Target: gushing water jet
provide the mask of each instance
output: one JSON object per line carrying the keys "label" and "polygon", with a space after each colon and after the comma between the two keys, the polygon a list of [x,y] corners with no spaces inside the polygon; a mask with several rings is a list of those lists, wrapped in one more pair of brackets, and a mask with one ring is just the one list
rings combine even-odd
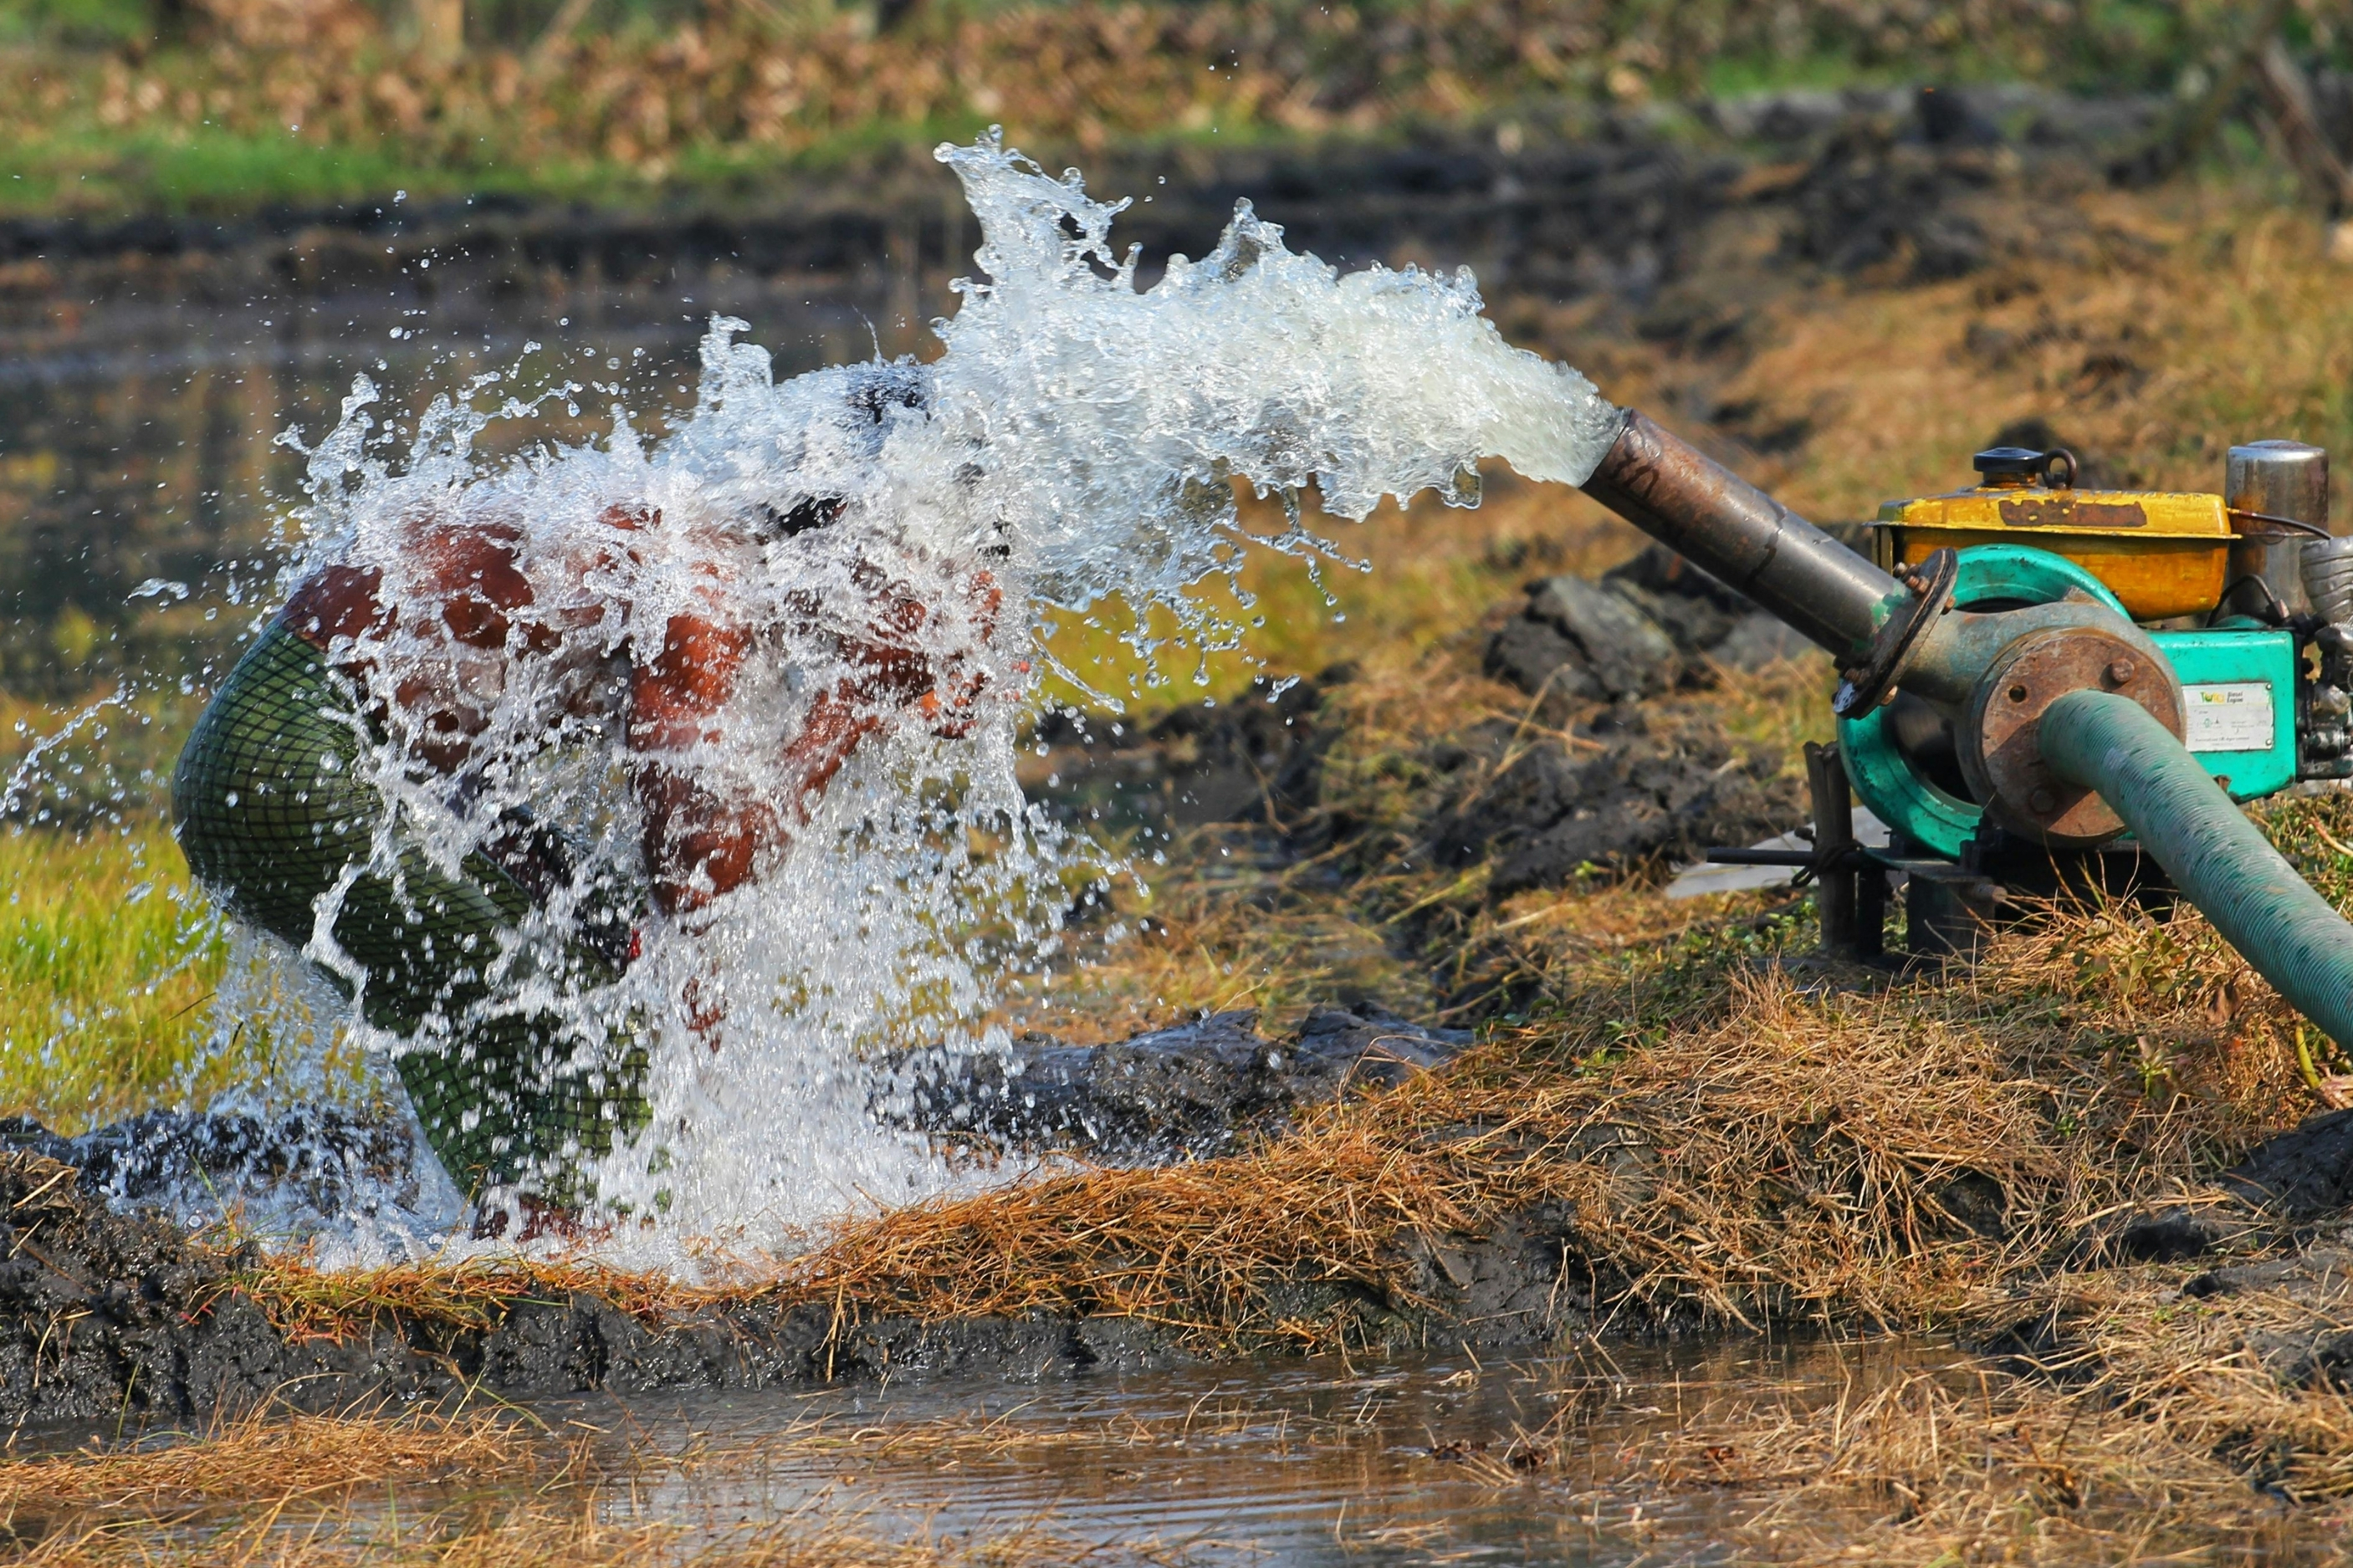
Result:
{"label": "gushing water jet", "polygon": [[1243,207],[1208,257],[1174,259],[1150,289],[1109,238],[1118,211],[989,140],[939,153],[962,181],[985,237],[937,361],[837,368],[777,383],[736,321],[712,322],[695,409],[666,441],[647,443],[618,407],[607,441],[494,465],[473,455],[484,427],[487,381],[435,402],[396,461],[375,432],[364,382],[315,447],[286,601],[213,699],[174,778],[177,830],[197,876],[244,921],[281,940],[342,994],[348,1026],[393,1069],[439,1163],[510,1240],[579,1224],[671,1236],[766,1233],[934,1190],[952,1178],[923,1146],[869,1116],[870,1049],[920,1030],[964,1050],[1002,1046],[975,1026],[1003,969],[1053,950],[1067,879],[1104,874],[1098,849],[1059,835],[1024,802],[1012,773],[1014,727],[1052,660],[1036,636],[1044,611],[1124,600],[1143,652],[1155,607],[1204,647],[1233,641],[1193,591],[1241,564],[1233,483],[1288,497],[1294,527],[1271,544],[1317,560],[1332,550],[1296,523],[1305,486],[1345,519],[1430,489],[1469,503],[1479,461],[1501,457],[1531,479],[1582,482],[1616,433],[1612,412],[1581,376],[1504,343],[1467,274],[1331,269]]}

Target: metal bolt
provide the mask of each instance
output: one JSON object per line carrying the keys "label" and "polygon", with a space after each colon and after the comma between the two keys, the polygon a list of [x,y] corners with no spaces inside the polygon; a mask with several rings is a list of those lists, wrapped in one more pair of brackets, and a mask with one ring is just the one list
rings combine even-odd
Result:
{"label": "metal bolt", "polygon": [[2049,816],[2054,811],[2058,804],[2057,797],[2052,791],[2046,787],[2035,789],[2030,795],[2028,803],[2032,811],[2039,816]]}
{"label": "metal bolt", "polygon": [[2107,666],[2105,673],[2109,683],[2120,687],[2132,680],[2137,672],[2137,668],[2133,661],[2127,658],[2119,658],[2113,661]]}

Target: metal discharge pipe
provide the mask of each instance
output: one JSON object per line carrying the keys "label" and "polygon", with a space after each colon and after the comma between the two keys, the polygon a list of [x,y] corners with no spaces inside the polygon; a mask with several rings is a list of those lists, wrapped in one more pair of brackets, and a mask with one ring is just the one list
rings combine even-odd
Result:
{"label": "metal discharge pipe", "polygon": [[1583,489],[1589,495],[1835,655],[1849,658],[1869,646],[1890,596],[1902,592],[1891,575],[1635,410],[1625,410],[1620,436]]}
{"label": "metal discharge pipe", "polygon": [[2342,1046],[2353,1047],[2353,929],[2273,847],[2182,745],[2137,702],[2106,692],[2084,689],[2059,698],[2044,711],[2039,725],[2039,749],[2053,772],[2097,792],[2231,944],[2303,1014]]}

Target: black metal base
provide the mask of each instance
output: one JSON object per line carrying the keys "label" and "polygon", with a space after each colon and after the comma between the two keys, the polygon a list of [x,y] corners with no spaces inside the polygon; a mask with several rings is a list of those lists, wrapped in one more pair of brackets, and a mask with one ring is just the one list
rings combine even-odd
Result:
{"label": "black metal base", "polygon": [[[1808,744],[1806,751],[1815,846],[1805,865],[1818,879],[1817,905],[1825,956],[1880,966],[1914,962],[1973,961],[1991,931],[2072,900],[2127,899],[2159,917],[2170,911],[2177,894],[2159,866],[2127,840],[2088,850],[2058,850],[2024,841],[1989,825],[1966,845],[1958,862],[1919,853],[1897,837],[1883,850],[1863,848],[1852,839],[1852,793],[1836,746]],[[1905,873],[1905,953],[1891,955],[1886,945],[1889,881],[1893,872]]]}
{"label": "black metal base", "polygon": [[2019,839],[1989,826],[1966,845],[1959,863],[1942,863],[1942,872],[1912,863],[1906,889],[1907,944],[1914,952],[1972,959],[1990,931],[2071,903],[2125,900],[2160,918],[2171,911],[2178,894],[2160,866],[2129,840],[2084,850],[2054,849]]}

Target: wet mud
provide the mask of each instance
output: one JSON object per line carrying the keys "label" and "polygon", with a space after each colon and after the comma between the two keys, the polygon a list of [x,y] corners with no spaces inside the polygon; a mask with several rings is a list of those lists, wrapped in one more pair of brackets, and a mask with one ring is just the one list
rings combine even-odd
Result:
{"label": "wet mud", "polygon": [[[249,1289],[258,1257],[249,1247],[216,1250],[150,1209],[115,1210],[82,1184],[73,1167],[33,1152],[0,1153],[0,1422],[38,1426],[116,1417],[196,1422],[271,1405],[327,1411],[363,1402],[434,1399],[476,1390],[521,1398],[693,1388],[746,1390],[980,1373],[1012,1381],[1174,1364],[1194,1358],[1171,1331],[1131,1319],[1050,1315],[929,1322],[807,1303],[783,1307],[753,1295],[657,1317],[590,1289],[537,1289],[483,1309],[472,1321],[388,1302],[332,1336],[289,1331]],[[1566,1215],[1533,1212],[1509,1217],[1482,1237],[1432,1239],[1415,1260],[1420,1304],[1351,1300],[1371,1347],[1460,1342],[1482,1351],[1535,1348],[1592,1323],[1593,1306],[1610,1284],[1579,1261]],[[1360,1291],[1305,1279],[1278,1289],[1278,1298],[1304,1313]]]}
{"label": "wet mud", "polygon": [[1371,1004],[1314,1010],[1296,1028],[1271,1038],[1261,1033],[1255,1010],[1229,1011],[1113,1044],[1073,1047],[1036,1033],[1016,1041],[1008,1056],[963,1056],[903,1068],[912,1109],[898,1120],[922,1130],[1008,1152],[1071,1152],[1102,1165],[1153,1165],[1236,1152],[1251,1138],[1280,1134],[1299,1110],[1351,1093],[1395,1087],[1415,1072],[1437,1069],[1472,1042],[1472,1031],[1427,1028]]}
{"label": "wet mud", "polygon": [[[0,1421],[34,1426],[116,1417],[193,1421],[273,1404],[328,1411],[361,1401],[436,1399],[475,1389],[519,1398],[698,1388],[749,1390],[978,1374],[1014,1382],[1177,1364],[1196,1357],[1172,1332],[1131,1319],[1049,1315],[929,1322],[807,1303],[784,1307],[752,1295],[656,1316],[592,1289],[540,1289],[483,1308],[472,1321],[388,1302],[332,1337],[289,1331],[248,1289],[258,1257],[249,1247],[218,1249],[149,1209],[111,1207],[71,1165],[22,1148],[0,1155]],[[1328,1310],[1344,1295],[1370,1350],[1459,1343],[1481,1354],[1543,1349],[1609,1319],[1618,1331],[1675,1332],[1675,1321],[1620,1321],[1607,1307],[1627,1285],[1587,1253],[1573,1214],[1546,1205],[1505,1215],[1480,1235],[1424,1237],[1408,1261],[1414,1302],[1377,1300],[1360,1288],[1303,1279],[1277,1286],[1276,1298],[1303,1313]],[[2179,1295],[2200,1300],[2254,1292],[2314,1309],[2249,1340],[2267,1368],[2293,1384],[2341,1377],[2353,1347],[2332,1309],[2353,1280],[2353,1255],[2336,1225],[2286,1257],[2227,1262],[2190,1276]],[[2027,1320],[1975,1337],[1981,1349],[2063,1361],[2070,1342],[2063,1323]],[[2247,1166],[2289,1158],[2310,1163],[2309,1132],[2290,1132],[2256,1151]],[[2353,1159],[2337,1158],[2329,1179],[2353,1180]],[[2115,1254],[2094,1246],[2082,1261],[2095,1268]]]}
{"label": "wet mud", "polygon": [[201,1420],[274,1404],[325,1411],[365,1401],[433,1399],[475,1388],[519,1397],[681,1388],[747,1389],[986,1369],[1005,1378],[1039,1377],[1086,1366],[1153,1364],[1174,1358],[1174,1349],[1144,1326],[1107,1319],[921,1324],[890,1318],[846,1321],[820,1306],[783,1309],[747,1300],[656,1322],[588,1291],[555,1292],[507,1303],[476,1324],[390,1307],[333,1338],[289,1333],[240,1283],[257,1259],[251,1249],[214,1250],[151,1210],[114,1211],[82,1185],[72,1167],[32,1152],[0,1154],[0,1418],[13,1425],[66,1423],[126,1414],[133,1419]]}

